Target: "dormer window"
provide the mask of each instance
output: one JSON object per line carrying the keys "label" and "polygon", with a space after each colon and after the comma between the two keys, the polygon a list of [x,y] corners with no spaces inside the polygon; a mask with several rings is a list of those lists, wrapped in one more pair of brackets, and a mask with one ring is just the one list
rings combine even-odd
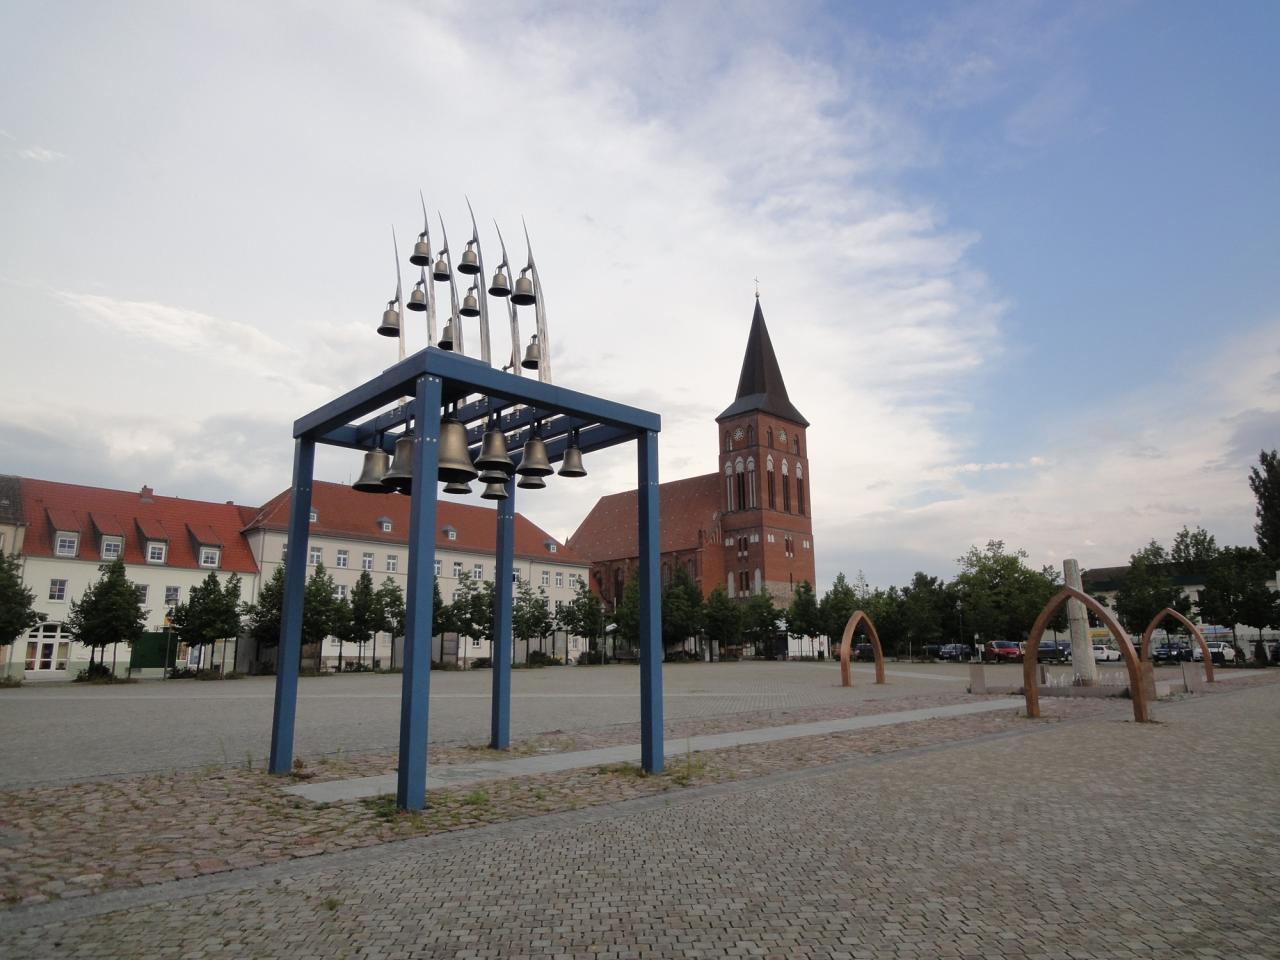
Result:
{"label": "dormer window", "polygon": [[61,557],[75,557],[78,551],[78,541],[79,535],[76,533],[62,532],[58,532],[56,536],[55,547],[55,555]]}
{"label": "dormer window", "polygon": [[447,526],[443,528],[443,532],[447,540],[452,541],[457,541],[457,530],[451,526]]}
{"label": "dormer window", "polygon": [[161,564],[165,563],[167,554],[167,544],[162,541],[149,541],[147,545],[146,559],[148,563]]}
{"label": "dormer window", "polygon": [[388,518],[384,516],[379,518],[377,522],[380,530],[385,533],[390,533],[392,530],[392,521]]}
{"label": "dormer window", "polygon": [[309,514],[309,522],[313,523],[317,521],[318,518],[318,514],[316,510],[312,509]]}
{"label": "dormer window", "polygon": [[199,563],[201,567],[214,568],[218,568],[220,561],[220,549],[216,547],[202,546],[199,552]]}
{"label": "dormer window", "polygon": [[116,537],[103,537],[101,544],[101,558],[109,561],[118,559],[122,556],[123,548],[123,542],[122,538]]}
{"label": "dormer window", "polygon": [[549,553],[556,553],[558,545],[553,541],[549,540],[544,543],[546,548]]}

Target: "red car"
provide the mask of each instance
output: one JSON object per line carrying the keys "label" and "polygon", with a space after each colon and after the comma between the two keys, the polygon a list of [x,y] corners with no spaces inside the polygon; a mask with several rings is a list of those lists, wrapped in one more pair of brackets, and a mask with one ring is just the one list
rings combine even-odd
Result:
{"label": "red car", "polygon": [[1023,654],[1019,644],[1011,641],[990,641],[984,645],[982,657],[983,661],[991,663],[1002,662],[1022,662]]}

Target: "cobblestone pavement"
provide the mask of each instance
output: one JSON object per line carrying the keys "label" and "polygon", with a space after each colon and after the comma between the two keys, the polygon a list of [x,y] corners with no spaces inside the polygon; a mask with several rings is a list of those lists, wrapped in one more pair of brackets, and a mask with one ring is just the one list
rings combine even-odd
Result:
{"label": "cobblestone pavement", "polygon": [[1280,879],[1280,825],[1274,813],[1280,754],[1280,683],[1262,682],[1160,705],[1156,724],[1133,725],[1113,705],[1071,724],[1017,720],[1015,729],[791,770],[784,759],[758,765],[759,778],[663,792],[608,805],[191,880],[14,910],[0,917],[0,954],[9,957],[466,957],[1020,957],[1056,960],[1145,957],[1274,958],[1280,955],[1280,915],[1273,904]]}
{"label": "cobblestone pavement", "polygon": [[[119,687],[40,682],[0,692],[0,788],[75,781],[95,777],[194,769],[209,764],[240,764],[247,756],[259,761],[268,754],[274,678],[251,678],[229,682],[149,681]],[[811,708],[848,703],[851,691],[840,687],[838,665],[830,662],[664,664],[664,714],[668,720],[703,720],[746,712]],[[520,739],[551,731],[597,731],[612,724],[639,722],[639,669],[633,666],[517,670],[513,672],[512,737]],[[296,755],[389,753],[397,749],[401,676],[354,674],[301,680],[297,721]],[[485,742],[489,732],[491,672],[477,670],[462,672],[433,671],[429,740],[438,746]],[[852,695],[859,701],[965,691],[969,674],[964,664],[890,664],[889,684],[878,688],[870,682],[871,665],[857,664]],[[1020,683],[1018,667],[1002,665],[988,669],[991,682]]]}

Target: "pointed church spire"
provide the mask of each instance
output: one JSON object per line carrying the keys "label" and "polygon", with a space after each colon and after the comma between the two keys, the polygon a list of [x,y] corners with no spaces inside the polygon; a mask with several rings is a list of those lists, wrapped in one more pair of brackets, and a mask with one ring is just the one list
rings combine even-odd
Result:
{"label": "pointed church spire", "polygon": [[735,401],[717,417],[717,421],[754,411],[766,412],[806,427],[810,425],[790,401],[764,319],[758,293],[743,362]]}

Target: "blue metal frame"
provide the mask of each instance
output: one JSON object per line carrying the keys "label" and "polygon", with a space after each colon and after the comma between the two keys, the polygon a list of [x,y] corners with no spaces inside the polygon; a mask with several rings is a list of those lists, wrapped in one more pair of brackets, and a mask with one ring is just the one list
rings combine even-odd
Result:
{"label": "blue metal frame", "polygon": [[[379,443],[389,451],[412,420],[417,438],[414,457],[397,793],[397,806],[411,811],[425,807],[437,484],[420,480],[437,474],[439,422],[443,406],[458,404],[457,418],[470,426],[468,437],[477,453],[489,415],[498,413],[503,431],[521,431],[540,423],[551,463],[562,459],[572,431],[579,430],[579,445],[584,453],[633,441],[638,442],[642,765],[649,774],[663,770],[660,584],[659,580],[658,435],[662,424],[657,414],[494,369],[477,360],[430,346],[294,422],[295,458],[289,534],[289,550],[297,562],[287,564],[270,759],[271,773],[289,773],[292,762],[315,443],[369,450]],[[497,542],[490,747],[503,750],[510,744],[510,720],[515,494],[514,478],[506,483],[508,498],[496,510]],[[412,403],[385,408],[409,396]]]}

